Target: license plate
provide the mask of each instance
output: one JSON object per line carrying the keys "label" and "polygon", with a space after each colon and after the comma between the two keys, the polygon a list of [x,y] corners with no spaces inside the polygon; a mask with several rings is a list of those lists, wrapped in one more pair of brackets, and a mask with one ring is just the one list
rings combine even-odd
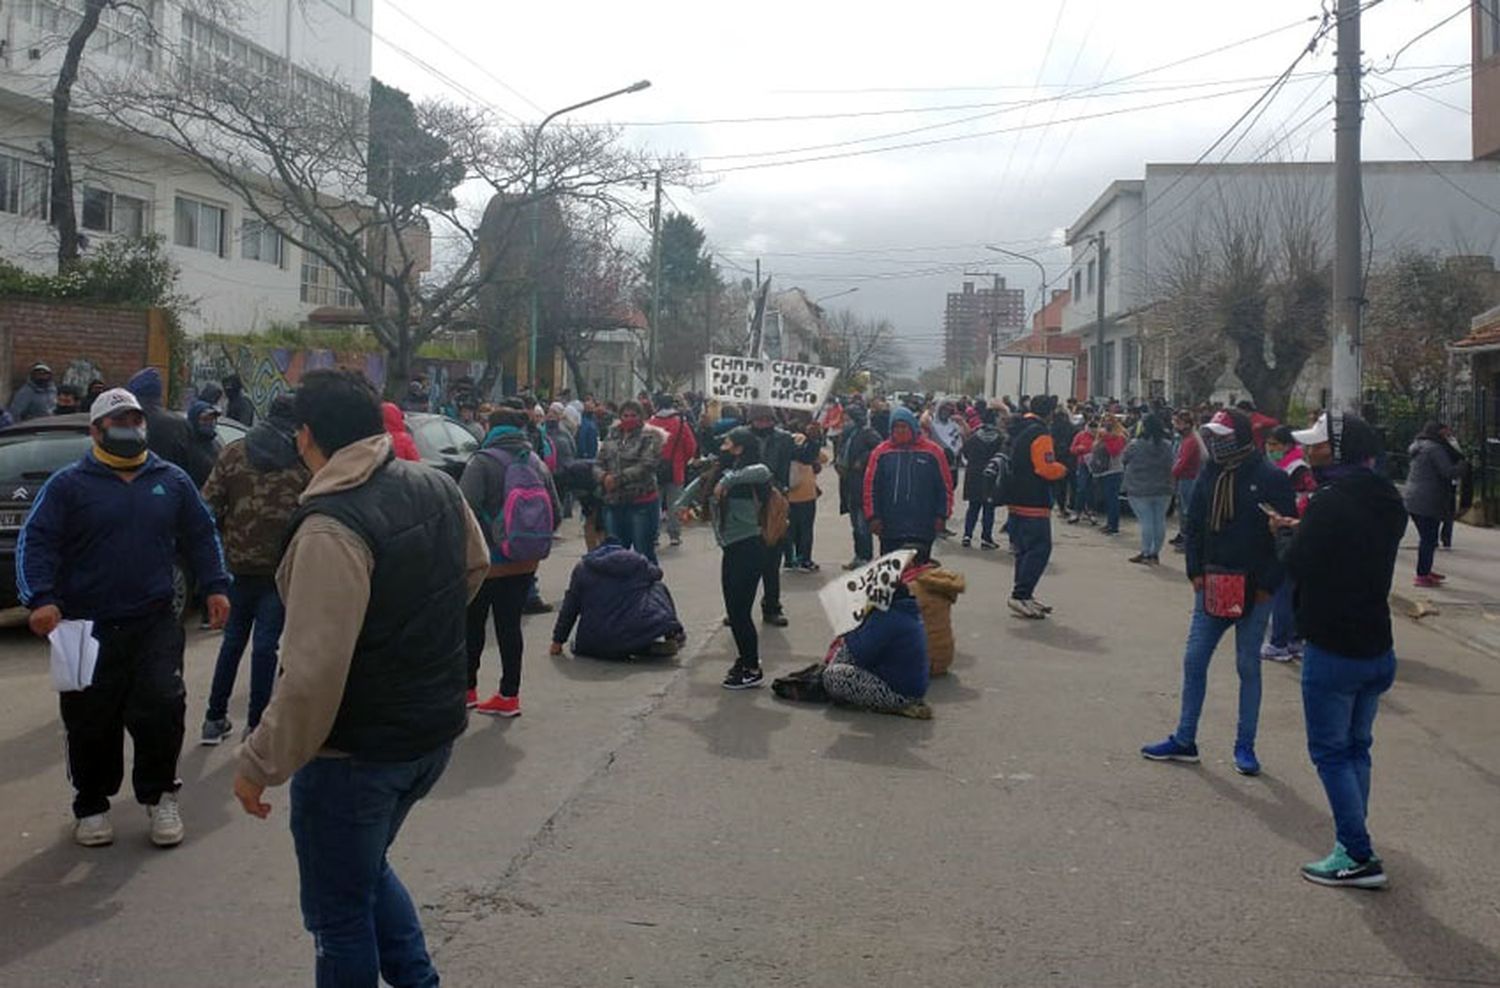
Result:
{"label": "license plate", "polygon": [[4,510],[6,511],[0,511],[0,529],[19,530],[24,524],[28,514],[27,511]]}

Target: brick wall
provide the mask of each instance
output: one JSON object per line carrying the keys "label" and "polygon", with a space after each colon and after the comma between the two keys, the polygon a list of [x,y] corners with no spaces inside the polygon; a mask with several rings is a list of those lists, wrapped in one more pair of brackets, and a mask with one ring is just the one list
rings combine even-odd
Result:
{"label": "brick wall", "polygon": [[95,373],[111,386],[123,385],[130,375],[148,363],[149,311],[21,299],[0,298],[0,357],[6,372],[0,380],[0,394],[7,402],[14,389],[24,382],[32,364],[40,360],[50,364],[58,381],[85,386]]}

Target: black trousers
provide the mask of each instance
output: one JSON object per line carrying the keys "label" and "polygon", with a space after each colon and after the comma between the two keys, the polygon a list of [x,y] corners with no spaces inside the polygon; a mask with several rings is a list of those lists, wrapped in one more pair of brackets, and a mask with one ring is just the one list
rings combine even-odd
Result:
{"label": "black trousers", "polygon": [[[763,586],[761,609],[764,615],[782,614],[781,591],[781,566],[783,557],[790,549],[791,532],[789,526],[788,532],[776,546],[765,547],[766,551],[762,553],[761,582]],[[764,540],[747,540],[756,541],[758,545],[764,546]]]}
{"label": "black trousers", "polygon": [[813,562],[812,553],[814,531],[816,516],[817,500],[793,503],[789,507],[789,537],[794,560],[799,564]]}
{"label": "black trousers", "polygon": [[128,731],[134,744],[133,789],[139,803],[153,806],[163,794],[178,790],[177,765],[184,736],[186,694],[182,676],[185,638],[181,622],[167,609],[143,617],[115,623],[95,623],[95,636],[101,644],[93,681],[86,690],[60,693],[60,713],[66,729],[68,770],[75,792],[73,812],[79,818],[108,811],[111,797],[118,793],[124,777],[124,732]]}
{"label": "black trousers", "polygon": [[774,570],[780,563],[780,552],[773,547],[767,547],[758,535],[724,546],[721,563],[721,585],[726,611],[736,646],[739,661],[747,665],[759,665],[758,634],[752,615],[757,586],[767,568]]}
{"label": "black trousers", "polygon": [[523,641],[521,625],[523,612],[535,574],[524,573],[486,579],[467,609],[466,635],[469,689],[477,689],[478,674],[485,645],[485,621],[492,615],[502,668],[498,692],[504,697],[518,696],[522,667]]}

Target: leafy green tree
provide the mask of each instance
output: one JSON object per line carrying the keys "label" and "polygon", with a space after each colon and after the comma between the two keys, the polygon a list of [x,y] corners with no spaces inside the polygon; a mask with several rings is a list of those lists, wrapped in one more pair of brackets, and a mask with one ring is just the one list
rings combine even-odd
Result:
{"label": "leafy green tree", "polygon": [[[715,333],[713,323],[715,314],[724,312],[726,286],[707,248],[706,234],[690,216],[674,212],[665,216],[661,225],[660,317],[656,332],[656,369],[658,379],[674,383],[686,379],[700,366]],[[649,249],[641,262],[642,277],[637,302],[642,311],[651,315],[655,272]]]}

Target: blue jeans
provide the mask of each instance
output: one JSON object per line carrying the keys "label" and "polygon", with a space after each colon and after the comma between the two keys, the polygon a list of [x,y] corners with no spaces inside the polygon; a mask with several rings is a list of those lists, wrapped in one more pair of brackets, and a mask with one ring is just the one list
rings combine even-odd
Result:
{"label": "blue jeans", "polygon": [[653,563],[657,562],[655,545],[660,522],[660,499],[654,499],[649,502],[606,506],[605,531],[627,548],[631,548],[645,556]]}
{"label": "blue jeans", "polygon": [[272,576],[240,576],[235,579],[228,592],[231,608],[214,671],[206,716],[211,721],[225,718],[242,656],[247,643],[251,645],[250,691],[247,718],[247,727],[257,726],[270,697],[276,676],[279,642],[285,619],[285,610]]}
{"label": "blue jeans", "polygon": [[1074,514],[1091,513],[1092,509],[1089,500],[1091,493],[1091,475],[1087,466],[1080,462],[1075,476],[1076,487],[1073,508]]}
{"label": "blue jeans", "polygon": [[981,499],[968,501],[963,534],[965,538],[971,538],[977,521],[982,519],[981,532],[984,541],[993,542],[993,526],[996,506]]}
{"label": "blue jeans", "polygon": [[1302,689],[1309,753],[1322,782],[1333,813],[1337,839],[1355,861],[1367,861],[1372,852],[1366,821],[1370,790],[1372,730],[1381,695],[1394,683],[1396,661],[1393,651],[1371,659],[1352,659],[1332,653],[1309,642],[1304,649],[1302,676]]}
{"label": "blue jeans", "polygon": [[1177,523],[1179,532],[1181,531],[1186,517],[1188,508],[1197,482],[1196,477],[1177,480],[1177,494],[1178,508]]}
{"label": "blue jeans", "polygon": [[1019,600],[1031,599],[1050,558],[1052,550],[1051,517],[1036,518],[1019,516],[1013,510],[1008,512],[1009,533],[1016,550],[1012,598]]}
{"label": "blue jeans", "polygon": [[1416,571],[1417,576],[1425,576],[1431,573],[1442,526],[1442,518],[1435,516],[1426,516],[1411,514],[1411,518],[1419,536],[1419,544]]}
{"label": "blue jeans", "polygon": [[1293,601],[1295,590],[1294,581],[1287,575],[1272,599],[1272,614],[1270,622],[1270,644],[1279,648],[1287,648],[1295,639],[1295,618]]}
{"label": "blue jeans", "polygon": [[1140,526],[1141,554],[1148,557],[1157,557],[1166,543],[1166,515],[1171,499],[1170,495],[1139,497],[1133,496],[1129,498],[1132,510],[1136,515]]}
{"label": "blue jeans", "polygon": [[1207,674],[1211,658],[1223,635],[1233,627],[1235,634],[1236,665],[1240,683],[1238,720],[1236,743],[1253,745],[1256,738],[1262,690],[1260,650],[1271,611],[1270,601],[1255,602],[1239,621],[1211,616],[1204,609],[1203,594],[1197,591],[1185,650],[1180,719],[1174,735],[1178,741],[1187,744],[1196,742],[1197,729],[1206,692]]}
{"label": "blue jeans", "polygon": [[868,519],[864,516],[862,508],[857,508],[850,512],[851,527],[855,559],[867,562],[874,558],[874,539],[869,527]]}
{"label": "blue jeans", "polygon": [[294,774],[290,788],[290,825],[299,868],[301,908],[306,929],[313,935],[316,947],[315,982],[317,988],[375,988],[380,977],[391,985],[429,988],[440,983],[428,953],[416,907],[385,856],[413,805],[430,791],[449,761],[450,742],[415,760],[381,764],[352,758],[315,758]]}
{"label": "blue jeans", "polygon": [[1120,505],[1119,496],[1123,478],[1123,473],[1104,474],[1096,479],[1096,488],[1102,503],[1101,507],[1106,514],[1106,528],[1111,531],[1118,531],[1120,518]]}

